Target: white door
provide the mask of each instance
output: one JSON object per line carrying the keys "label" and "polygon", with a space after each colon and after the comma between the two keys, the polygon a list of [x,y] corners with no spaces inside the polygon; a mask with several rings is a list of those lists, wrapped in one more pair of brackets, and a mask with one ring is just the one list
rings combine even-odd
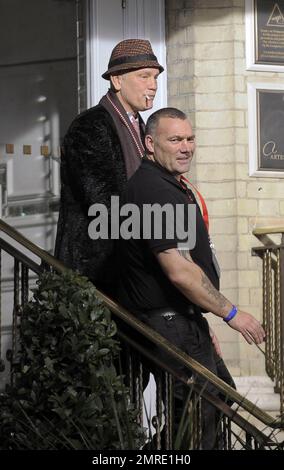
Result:
{"label": "white door", "polygon": [[153,109],[143,114],[144,120],[154,111],[162,107],[166,106],[167,100],[166,65],[165,22],[165,15],[164,0],[89,0],[89,19],[87,33],[87,53],[88,103],[89,107],[96,105],[100,99],[107,91],[109,82],[101,78],[102,73],[106,71],[111,52],[114,46],[121,40],[131,38],[140,38],[150,40],[153,50],[159,61],[165,68],[165,72],[161,74],[158,80],[158,91]]}

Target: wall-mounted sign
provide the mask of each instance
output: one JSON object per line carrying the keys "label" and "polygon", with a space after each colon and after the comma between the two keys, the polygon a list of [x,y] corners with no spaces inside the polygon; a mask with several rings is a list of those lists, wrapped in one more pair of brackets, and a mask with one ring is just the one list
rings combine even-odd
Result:
{"label": "wall-mounted sign", "polygon": [[259,83],[255,84],[249,83],[248,88],[249,106],[248,110],[249,124],[249,172],[251,176],[280,177],[284,177],[284,85],[278,84]]}
{"label": "wall-mounted sign", "polygon": [[258,70],[284,72],[284,0],[246,0],[246,50],[247,68],[251,70]]}

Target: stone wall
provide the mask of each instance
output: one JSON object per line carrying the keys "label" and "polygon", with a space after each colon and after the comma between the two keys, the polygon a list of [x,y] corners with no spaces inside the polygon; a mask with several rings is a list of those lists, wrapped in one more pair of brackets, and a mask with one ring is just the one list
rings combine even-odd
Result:
{"label": "stone wall", "polygon": [[[195,160],[190,176],[206,198],[210,217],[210,232],[217,251],[222,270],[221,289],[225,296],[240,307],[252,313],[261,321],[262,298],[261,277],[261,262],[256,258],[251,256],[251,247],[259,244],[252,232],[255,225],[268,219],[284,216],[284,185],[282,179],[248,177],[248,143],[247,82],[268,81],[283,82],[282,74],[247,71],[245,57],[245,0],[166,0],[168,88],[168,105],[180,108],[189,115],[195,128],[197,147]],[[234,375],[264,375],[264,357],[255,345],[249,346],[242,337],[213,315],[209,314],[210,321],[218,335],[226,362]]]}

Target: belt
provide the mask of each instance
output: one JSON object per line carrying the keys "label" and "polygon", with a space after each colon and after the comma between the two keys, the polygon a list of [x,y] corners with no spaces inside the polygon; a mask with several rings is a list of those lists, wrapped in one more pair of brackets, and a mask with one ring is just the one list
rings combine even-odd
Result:
{"label": "belt", "polygon": [[191,305],[187,306],[183,312],[181,311],[177,311],[169,307],[162,308],[150,310],[143,312],[152,316],[154,315],[158,315],[169,321],[173,319],[173,318],[177,316],[181,316],[185,317],[189,315],[195,315],[196,317],[197,312],[195,312],[194,306]]}
{"label": "belt", "polygon": [[172,320],[176,315],[177,317],[177,313],[175,312],[164,312],[166,313],[162,313],[161,316],[162,317],[166,320],[168,321]]}

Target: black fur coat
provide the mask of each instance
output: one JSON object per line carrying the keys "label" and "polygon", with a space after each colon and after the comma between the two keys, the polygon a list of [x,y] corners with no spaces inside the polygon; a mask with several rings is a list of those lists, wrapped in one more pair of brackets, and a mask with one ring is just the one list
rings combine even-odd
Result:
{"label": "black fur coat", "polygon": [[93,217],[88,216],[89,207],[95,203],[105,204],[109,209],[111,195],[120,195],[125,186],[127,181],[125,164],[119,139],[111,116],[101,105],[97,105],[77,117],[71,125],[64,139],[61,163],[61,202],[56,239],[55,256],[67,266],[87,276],[100,288],[111,293],[115,273],[113,256],[114,242],[110,240],[92,240],[88,234],[88,227]]}

